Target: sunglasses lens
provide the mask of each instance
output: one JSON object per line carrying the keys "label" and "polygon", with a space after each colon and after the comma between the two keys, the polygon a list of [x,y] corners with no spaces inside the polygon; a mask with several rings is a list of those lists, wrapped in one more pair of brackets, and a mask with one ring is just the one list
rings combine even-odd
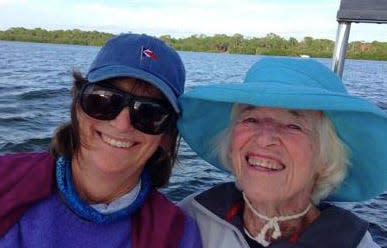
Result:
{"label": "sunglasses lens", "polygon": [[133,112],[131,113],[132,123],[134,127],[141,131],[145,133],[152,134],[159,134],[165,131],[170,123],[172,116],[171,112],[167,108],[160,104],[156,102],[148,101],[143,101],[135,100],[133,108]]}
{"label": "sunglasses lens", "polygon": [[122,109],[122,103],[124,100],[122,96],[108,89],[99,86],[95,84],[91,84],[86,86],[86,87],[82,93],[80,103],[82,108],[85,113],[94,118],[101,120],[111,120],[115,118],[119,113]]}
{"label": "sunglasses lens", "polygon": [[164,101],[135,96],[125,93],[113,88],[91,83],[85,86],[81,93],[80,100],[80,104],[84,112],[95,119],[102,120],[112,120],[116,118],[125,106],[129,107],[131,123],[136,129],[144,133],[155,135],[163,133],[166,130],[173,119],[173,110],[170,109]]}

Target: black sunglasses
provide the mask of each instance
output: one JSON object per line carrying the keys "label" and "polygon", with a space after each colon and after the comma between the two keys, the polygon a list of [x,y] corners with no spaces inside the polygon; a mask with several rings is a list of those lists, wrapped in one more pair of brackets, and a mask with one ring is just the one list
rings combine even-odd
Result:
{"label": "black sunglasses", "polygon": [[130,115],[131,123],[136,129],[146,134],[155,135],[165,132],[168,128],[176,119],[176,115],[169,102],[159,99],[157,99],[132,95],[116,88],[109,84],[87,83],[82,86],[80,93],[79,102],[82,109],[86,114],[93,118],[100,120],[112,120],[117,117],[124,107],[128,106]]}

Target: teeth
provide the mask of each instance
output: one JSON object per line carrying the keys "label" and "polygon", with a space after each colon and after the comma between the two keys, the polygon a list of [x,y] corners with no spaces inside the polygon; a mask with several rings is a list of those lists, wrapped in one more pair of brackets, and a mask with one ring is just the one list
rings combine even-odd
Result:
{"label": "teeth", "polygon": [[249,164],[254,166],[255,167],[260,167],[269,169],[274,170],[280,170],[284,169],[284,167],[283,165],[271,160],[259,159],[260,158],[250,157],[249,156],[248,161]]}
{"label": "teeth", "polygon": [[102,135],[102,140],[112,146],[120,148],[128,148],[133,145],[133,142],[127,142],[118,140]]}

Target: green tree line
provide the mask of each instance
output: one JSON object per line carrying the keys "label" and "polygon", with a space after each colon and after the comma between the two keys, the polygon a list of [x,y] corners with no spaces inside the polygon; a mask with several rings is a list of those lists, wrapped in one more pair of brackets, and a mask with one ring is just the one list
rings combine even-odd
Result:
{"label": "green tree line", "polygon": [[82,31],[78,29],[68,30],[61,30],[49,31],[41,28],[29,29],[18,27],[16,28],[11,28],[4,31],[0,31],[0,40],[17,41],[26,41],[30,42],[51,43],[66,44],[87,45],[101,46],[106,40],[113,36],[113,34],[94,31]]}
{"label": "green tree line", "polygon": [[[332,57],[334,42],[328,39],[315,39],[311,37],[305,37],[300,41],[293,37],[286,39],[274,33],[270,33],[263,37],[245,37],[240,34],[235,34],[231,36],[223,34],[218,34],[211,36],[201,34],[183,38],[174,38],[169,35],[165,35],[158,37],[163,40],[177,50],[182,51],[211,52],[234,53],[242,54],[263,55],[299,56],[305,54],[314,57]],[[78,29],[68,30],[59,30],[49,31],[41,28],[29,29],[18,27],[8,29],[4,31],[0,31],[0,40],[37,42],[101,46],[108,39],[114,34],[95,31],[82,31]],[[379,41],[367,42],[355,41],[348,44],[347,58],[358,59],[387,60],[387,42],[377,42]]]}

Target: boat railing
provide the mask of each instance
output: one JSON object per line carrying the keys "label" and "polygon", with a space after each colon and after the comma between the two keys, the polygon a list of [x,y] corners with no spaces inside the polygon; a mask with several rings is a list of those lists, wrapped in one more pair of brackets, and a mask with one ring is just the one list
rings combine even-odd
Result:
{"label": "boat railing", "polygon": [[339,9],[337,13],[337,17],[338,27],[336,37],[335,45],[333,53],[332,64],[332,69],[338,76],[342,77],[344,66],[350,31],[351,27],[351,23],[373,23],[380,24],[387,23],[387,0],[341,0]]}

